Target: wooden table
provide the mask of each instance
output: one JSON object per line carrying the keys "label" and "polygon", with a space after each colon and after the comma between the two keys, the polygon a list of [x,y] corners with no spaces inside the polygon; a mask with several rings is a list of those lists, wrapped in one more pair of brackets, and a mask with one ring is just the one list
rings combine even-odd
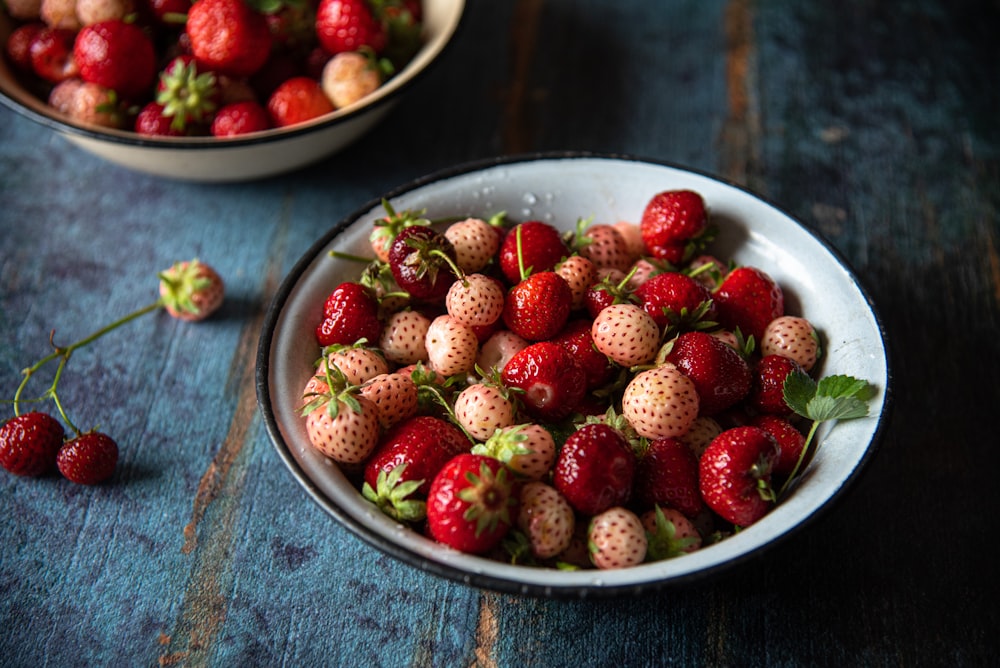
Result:
{"label": "wooden table", "polygon": [[[155,272],[176,260],[198,256],[214,264],[228,281],[228,301],[217,317],[194,327],[158,314],[140,319],[74,356],[59,389],[77,420],[115,434],[123,455],[112,483],[88,489],[53,477],[34,481],[0,474],[0,664],[16,666],[282,665],[433,666],[809,665],[984,666],[1000,656],[1000,583],[992,535],[997,528],[997,431],[982,414],[1000,406],[1000,39],[1000,5],[964,0],[881,2],[522,0],[472,3],[453,50],[377,131],[347,150],[310,169],[248,185],[202,185],[168,181],[129,172],[92,157],[31,121],[0,107],[0,391],[12,397],[23,367],[46,353],[50,330],[64,343],[155,299]],[[448,165],[498,154],[563,149],[632,153],[710,172],[762,193],[826,237],[848,258],[876,301],[893,349],[895,409],[881,450],[851,494],[818,521],[765,556],[709,581],[634,598],[575,601],[522,598],[477,590],[416,571],[363,544],[318,510],[282,465],[265,433],[255,404],[253,359],[264,311],[281,278],[316,238],[358,205],[401,183]]]}

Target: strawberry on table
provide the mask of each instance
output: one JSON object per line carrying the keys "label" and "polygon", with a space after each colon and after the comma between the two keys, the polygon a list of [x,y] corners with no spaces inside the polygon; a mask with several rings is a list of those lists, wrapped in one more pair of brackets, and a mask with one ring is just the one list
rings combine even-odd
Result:
{"label": "strawberry on table", "polygon": [[746,527],[761,519],[774,505],[776,496],[770,485],[772,472],[780,456],[780,447],[769,433],[757,427],[744,426],[729,429],[716,437],[703,454],[699,463],[699,486],[705,502],[720,518],[739,527]]}
{"label": "strawberry on table", "polygon": [[456,456],[443,466],[432,482],[427,501],[427,525],[432,538],[464,553],[483,554],[499,544],[517,518],[519,502],[516,486],[505,466],[494,458],[468,453]]}
{"label": "strawberry on table", "polygon": [[197,321],[205,319],[221,307],[224,300],[225,289],[223,278],[210,266],[196,259],[176,263],[160,273],[159,294],[165,310],[174,318],[187,321]]}
{"label": "strawberry on table", "polygon": [[57,455],[57,465],[60,472],[65,478],[78,484],[95,485],[108,480],[113,474],[116,467],[119,455],[118,445],[112,438],[103,433],[94,431],[79,435],[63,444]]}
{"label": "strawberry on table", "polygon": [[631,497],[635,472],[636,458],[628,442],[620,431],[607,424],[591,423],[583,426],[568,437],[559,452],[553,472],[553,484],[567,499],[576,510],[585,515],[595,515],[613,506],[625,504]]}
{"label": "strawberry on table", "polygon": [[50,472],[55,468],[57,455],[63,443],[65,432],[61,423],[50,415],[46,413],[35,411],[11,418],[0,427],[0,466],[11,473],[21,476],[39,476]]}

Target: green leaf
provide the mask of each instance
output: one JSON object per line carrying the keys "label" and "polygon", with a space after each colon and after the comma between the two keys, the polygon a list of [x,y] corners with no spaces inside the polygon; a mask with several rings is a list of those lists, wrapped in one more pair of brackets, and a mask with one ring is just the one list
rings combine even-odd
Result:
{"label": "green leaf", "polygon": [[870,385],[867,381],[862,380],[846,375],[835,375],[822,378],[817,385],[817,394],[832,397],[852,397],[863,398],[862,394],[867,391]]}
{"label": "green leaf", "polygon": [[807,404],[808,416],[815,421],[841,420],[865,417],[868,413],[868,406],[862,401],[852,396],[842,397],[824,396],[818,394]]}
{"label": "green leaf", "polygon": [[783,394],[786,404],[796,413],[804,417],[810,417],[808,410],[809,401],[817,394],[817,383],[803,371],[794,371],[786,377],[783,387]]}

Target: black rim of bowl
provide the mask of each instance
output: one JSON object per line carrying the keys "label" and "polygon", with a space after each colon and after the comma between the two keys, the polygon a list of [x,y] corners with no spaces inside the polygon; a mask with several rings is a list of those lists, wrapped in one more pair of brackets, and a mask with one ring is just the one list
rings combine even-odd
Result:
{"label": "black rim of bowl", "polygon": [[[765,198],[743,187],[708,173],[673,163],[634,155],[577,151],[548,151],[498,157],[467,162],[418,178],[366,203],[338,222],[301,257],[281,284],[266,313],[259,341],[256,360],[256,390],[259,407],[268,433],[276,450],[288,469],[313,500],[357,537],[379,550],[411,566],[452,581],[498,592],[544,597],[577,598],[606,597],[653,592],[662,588],[686,585],[755,560],[828,513],[855,485],[878,450],[890,417],[892,402],[892,364],[889,338],[869,293],[843,255],[817,232]],[[288,297],[310,265],[340,233],[365,214],[378,206],[383,199],[390,200],[434,182],[493,167],[546,160],[570,160],[574,159],[602,159],[650,164],[676,169],[707,178],[745,193],[767,204],[800,226],[820,243],[842,267],[861,293],[874,318],[885,355],[886,385],[883,391],[883,404],[869,447],[842,485],[813,512],[801,521],[763,545],[722,563],[675,577],[616,586],[546,586],[526,583],[486,574],[469,572],[426,559],[386,539],[339,508],[314,483],[292,455],[282,435],[272,408],[269,384],[271,346],[276,326]]]}
{"label": "black rim of bowl", "polygon": [[208,136],[186,138],[182,137],[150,137],[126,131],[105,132],[92,128],[75,124],[56,115],[44,113],[23,104],[4,89],[0,89],[0,102],[15,112],[39,124],[62,133],[89,139],[141,148],[169,150],[207,148],[226,150],[285,140],[351,122],[360,116],[393,103],[440,62],[447,51],[451,49],[464,25],[466,16],[465,3],[463,3],[452,33],[442,45],[438,53],[420,69],[376,100],[341,115],[318,121],[237,137],[228,138],[224,141]]}

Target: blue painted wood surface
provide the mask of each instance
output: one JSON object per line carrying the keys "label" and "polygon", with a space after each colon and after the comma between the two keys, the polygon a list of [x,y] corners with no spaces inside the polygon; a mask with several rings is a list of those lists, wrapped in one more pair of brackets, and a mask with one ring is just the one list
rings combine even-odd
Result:
{"label": "blue painted wood surface", "polygon": [[[0,664],[13,666],[284,665],[288,666],[987,665],[1000,653],[1000,580],[988,537],[997,528],[996,442],[990,410],[1000,404],[1000,122],[1000,7],[994,2],[882,2],[518,0],[472,3],[455,48],[373,135],[312,169],[247,185],[198,185],[161,180],[112,167],[3,107],[0,111],[0,393],[12,396],[23,367],[47,353],[49,331],[63,344],[155,299],[155,272],[176,260],[198,256],[215,265],[228,282],[228,301],[217,317],[197,326],[149,315],[75,355],[60,388],[77,421],[115,434],[123,455],[112,483],[89,489],[57,479],[0,478]],[[818,230],[845,254],[870,290],[888,328],[895,361],[896,407],[882,450],[857,488],[819,521],[769,553],[715,580],[632,599],[555,601],[499,595],[444,581],[400,564],[360,542],[317,510],[280,463],[255,412],[252,363],[263,312],[283,275],[317,237],[356,206],[407,180],[455,163],[497,154],[549,149],[626,152],[691,166],[752,187]]]}

